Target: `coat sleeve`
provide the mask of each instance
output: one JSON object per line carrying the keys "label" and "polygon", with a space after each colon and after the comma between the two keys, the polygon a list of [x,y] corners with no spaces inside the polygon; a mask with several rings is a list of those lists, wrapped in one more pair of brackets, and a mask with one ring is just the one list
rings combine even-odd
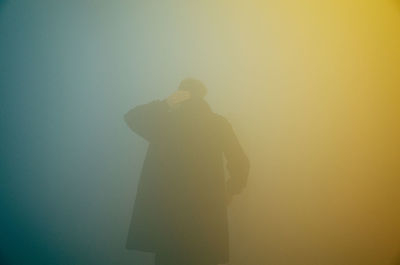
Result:
{"label": "coat sleeve", "polygon": [[132,131],[145,139],[149,142],[154,142],[162,138],[163,129],[167,124],[166,118],[168,113],[169,107],[165,100],[156,100],[149,103],[142,105],[137,106],[127,112],[124,116],[125,121]]}
{"label": "coat sleeve", "polygon": [[238,140],[230,123],[225,120],[225,127],[223,136],[224,148],[224,154],[227,161],[227,168],[229,175],[226,185],[227,190],[228,194],[234,195],[238,194],[243,190],[246,185],[249,172],[250,165],[249,160],[242,148]]}

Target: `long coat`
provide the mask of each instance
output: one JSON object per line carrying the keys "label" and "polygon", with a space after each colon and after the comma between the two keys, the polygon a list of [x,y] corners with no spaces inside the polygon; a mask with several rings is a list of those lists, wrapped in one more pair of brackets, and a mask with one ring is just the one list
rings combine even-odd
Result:
{"label": "long coat", "polygon": [[[156,100],[146,104],[135,107],[125,114],[124,118],[131,130],[148,141],[149,145],[139,181],[126,247],[130,249],[159,253],[166,253],[180,255],[184,253],[193,257],[200,257],[214,263],[226,263],[229,257],[227,211],[226,196],[240,193],[245,186],[249,169],[249,162],[239,143],[229,122],[221,116],[212,112],[207,103],[203,100],[197,102],[193,107],[172,112],[165,100]],[[226,161],[226,167],[230,177],[225,181],[224,156]]]}

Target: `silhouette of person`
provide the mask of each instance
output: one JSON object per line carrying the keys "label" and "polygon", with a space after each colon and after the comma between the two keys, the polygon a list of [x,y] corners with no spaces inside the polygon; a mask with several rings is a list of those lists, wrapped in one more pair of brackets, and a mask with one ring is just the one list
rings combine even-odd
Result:
{"label": "silhouette of person", "polygon": [[[164,100],[157,100],[135,107],[125,114],[124,118],[131,130],[149,142],[149,144],[138,187],[126,245],[127,249],[132,249],[155,253],[155,264],[160,265],[213,265],[229,262],[227,207],[233,195],[239,194],[246,185],[249,168],[249,161],[237,139],[230,123],[223,117],[213,112],[204,98],[207,92],[203,82],[189,77],[181,82],[177,91]],[[225,181],[224,156],[226,160],[226,166],[230,177]]]}

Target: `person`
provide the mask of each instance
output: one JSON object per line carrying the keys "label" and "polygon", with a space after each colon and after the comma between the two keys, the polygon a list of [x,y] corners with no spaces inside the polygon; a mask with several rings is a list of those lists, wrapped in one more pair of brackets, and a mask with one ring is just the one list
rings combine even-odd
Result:
{"label": "person", "polygon": [[[238,140],[230,123],[223,117],[213,112],[204,98],[207,91],[202,81],[187,77],[180,84],[178,90],[165,99],[153,101],[143,105],[137,106],[126,113],[124,119],[131,130],[149,142],[149,144],[137,190],[126,246],[126,248],[155,253],[155,265],[213,265],[229,262],[227,207],[234,196],[238,194],[245,188],[249,171],[249,161]],[[225,181],[224,156],[229,177]]]}

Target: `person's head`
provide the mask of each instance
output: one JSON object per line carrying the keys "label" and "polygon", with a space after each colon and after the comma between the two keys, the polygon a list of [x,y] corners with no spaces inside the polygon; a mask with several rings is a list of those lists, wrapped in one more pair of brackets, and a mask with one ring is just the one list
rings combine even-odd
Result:
{"label": "person's head", "polygon": [[178,88],[178,90],[188,91],[190,94],[190,98],[184,101],[180,104],[179,109],[180,110],[187,113],[195,113],[193,112],[200,113],[205,110],[209,110],[209,107],[204,98],[207,93],[207,88],[200,80],[192,78],[187,78],[182,80]]}
{"label": "person's head", "polygon": [[191,98],[192,99],[203,99],[207,93],[207,89],[203,83],[199,80],[192,78],[187,78],[183,80],[182,80],[180,84],[178,89],[180,90],[184,90],[190,92]]}

